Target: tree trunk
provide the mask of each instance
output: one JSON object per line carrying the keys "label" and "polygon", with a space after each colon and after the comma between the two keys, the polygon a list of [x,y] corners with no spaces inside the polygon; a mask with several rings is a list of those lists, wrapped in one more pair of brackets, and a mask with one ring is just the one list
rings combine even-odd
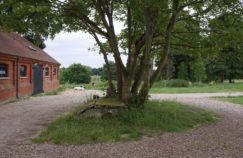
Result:
{"label": "tree trunk", "polygon": [[107,66],[107,71],[108,83],[107,96],[110,97],[114,97],[116,94],[114,86],[112,82],[112,77],[110,65],[108,60],[106,52],[103,46],[98,37],[94,32],[90,32],[91,34],[95,39],[100,48],[100,51],[103,55],[105,62]]}
{"label": "tree trunk", "polygon": [[108,84],[107,95],[106,93],[107,97],[112,97],[116,96],[116,94],[114,86],[112,82],[112,77],[110,65],[106,54],[104,53],[103,52],[104,59],[107,66],[107,70]]}
{"label": "tree trunk", "polygon": [[154,29],[156,22],[154,18],[155,18],[153,12],[154,11],[149,8],[145,8],[145,14],[144,12],[146,30],[145,31],[145,47],[144,58],[144,62],[143,64],[145,65],[144,70],[143,81],[143,85],[139,93],[137,104],[139,104],[136,106],[143,106],[146,99],[147,99],[150,87],[150,83],[151,69],[152,67],[151,62],[152,64],[151,58],[152,60],[151,55],[152,41],[153,37]]}
{"label": "tree trunk", "polygon": [[233,78],[233,73],[232,75],[230,72],[229,76],[228,80],[229,78],[229,83],[234,83]]}
{"label": "tree trunk", "polygon": [[[138,39],[142,41],[133,41],[132,36],[132,26],[131,28],[132,20],[131,11],[132,11],[129,7],[130,4],[128,3],[128,41],[128,58],[127,67],[125,67],[121,59],[119,48],[119,44],[114,30],[113,19],[113,11],[112,7],[107,9],[107,5],[104,8],[103,1],[96,1],[97,3],[96,7],[101,16],[101,20],[107,32],[107,38],[109,45],[114,57],[116,65],[117,79],[117,89],[118,99],[122,100],[128,105],[132,102],[132,97],[136,97],[136,105],[141,108],[148,96],[149,90],[156,79],[159,75],[166,62],[168,55],[170,51],[170,44],[172,31],[177,18],[179,4],[179,0],[173,0],[173,4],[172,8],[173,12],[166,29],[165,40],[165,44],[163,52],[159,61],[157,70],[152,74],[153,57],[151,53],[152,44],[153,36],[156,24],[156,20],[158,15],[160,11],[155,9],[157,7],[145,6],[144,8],[145,32],[145,33]],[[132,88],[131,85],[135,75],[135,68],[137,64],[137,58],[143,56],[143,60],[140,64],[140,74],[137,75],[140,77],[135,77]],[[135,46],[135,51],[133,51],[133,46]]]}
{"label": "tree trunk", "polygon": [[173,59],[173,57],[171,53],[170,53],[168,57],[168,59],[164,69],[165,73],[164,71],[165,75],[165,79],[168,80],[172,79],[173,78],[173,74],[175,70]]}
{"label": "tree trunk", "polygon": [[225,76],[223,71],[220,75],[220,82],[223,83],[224,81],[224,76]]}
{"label": "tree trunk", "polygon": [[139,86],[141,85],[142,79],[144,75],[144,70],[143,72],[144,68],[144,64],[145,56],[143,55],[140,60],[140,66],[139,66],[140,68],[138,74],[137,73],[134,77],[134,81],[131,91],[134,97],[136,97],[136,96],[138,93]]}
{"label": "tree trunk", "polygon": [[124,78],[122,85],[122,101],[126,103],[128,105],[129,105],[131,100],[132,96],[130,89],[130,82],[129,84],[130,80],[129,82],[130,79],[126,77],[127,78]]}
{"label": "tree trunk", "polygon": [[168,56],[170,52],[171,38],[173,29],[176,22],[176,21],[178,14],[179,4],[179,0],[173,0],[173,13],[170,19],[166,29],[166,33],[164,39],[165,44],[164,45],[163,51],[161,55],[157,70],[154,72],[150,80],[150,85],[154,85],[153,84],[160,75],[162,70],[164,67],[168,58]]}

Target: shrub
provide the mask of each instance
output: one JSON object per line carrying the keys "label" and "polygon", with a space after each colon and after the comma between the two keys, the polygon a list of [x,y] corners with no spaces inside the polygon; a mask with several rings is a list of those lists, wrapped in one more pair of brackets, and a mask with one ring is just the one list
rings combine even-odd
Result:
{"label": "shrub", "polygon": [[210,86],[210,84],[207,84],[199,82],[196,82],[191,85],[194,87],[201,87]]}
{"label": "shrub", "polygon": [[153,85],[153,87],[166,87],[167,81],[165,80],[160,80],[162,81],[155,82]]}
{"label": "shrub", "polygon": [[67,69],[63,67],[61,68],[60,69],[60,82],[61,84],[65,84],[66,82],[64,76],[64,71]]}
{"label": "shrub", "polygon": [[188,81],[180,79],[175,79],[171,80],[168,80],[166,83],[166,87],[189,87],[190,85]]}
{"label": "shrub", "polygon": [[64,72],[60,73],[62,81],[62,83],[66,82],[79,84],[80,83],[89,83],[91,80],[91,69],[89,67],[81,65],[82,64],[73,64],[67,68],[62,70]]}
{"label": "shrub", "polygon": [[[112,80],[117,80],[116,67],[115,63],[113,61],[109,61],[109,63],[111,71],[111,76]],[[107,66],[105,63],[102,68],[101,75],[101,79],[104,80],[108,80],[108,77]]]}
{"label": "shrub", "polygon": [[179,67],[178,77],[179,79],[188,80],[189,79],[188,66],[183,62],[182,62]]}
{"label": "shrub", "polygon": [[200,56],[192,63],[191,64],[191,75],[192,81],[199,82],[200,82],[204,81],[207,77],[206,72],[206,68],[204,63],[201,57]]}
{"label": "shrub", "polygon": [[102,90],[106,90],[108,86],[108,82],[107,81],[103,81],[101,82],[96,83],[93,87],[91,84],[89,84],[85,85],[85,88],[88,89]]}

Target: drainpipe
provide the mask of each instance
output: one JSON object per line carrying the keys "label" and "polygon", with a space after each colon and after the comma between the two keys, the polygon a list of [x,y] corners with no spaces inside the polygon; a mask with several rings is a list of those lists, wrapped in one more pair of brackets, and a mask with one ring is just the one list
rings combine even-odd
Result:
{"label": "drainpipe", "polygon": [[17,57],[16,66],[16,98],[19,98],[19,94],[18,96],[19,90],[19,57]]}

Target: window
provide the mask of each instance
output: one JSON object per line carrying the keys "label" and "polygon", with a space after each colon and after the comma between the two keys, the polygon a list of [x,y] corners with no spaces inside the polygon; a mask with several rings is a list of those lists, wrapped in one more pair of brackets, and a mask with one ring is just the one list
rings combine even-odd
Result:
{"label": "window", "polygon": [[53,70],[53,75],[56,75],[57,71],[56,67],[54,67]]}
{"label": "window", "polygon": [[27,77],[27,66],[25,65],[21,65],[20,68],[20,77]]}
{"label": "window", "polygon": [[0,78],[8,77],[8,65],[6,64],[1,64],[0,62]]}
{"label": "window", "polygon": [[49,67],[46,67],[45,70],[45,76],[49,76]]}
{"label": "window", "polygon": [[29,44],[28,48],[34,51],[37,51],[37,49],[33,47],[30,45]]}

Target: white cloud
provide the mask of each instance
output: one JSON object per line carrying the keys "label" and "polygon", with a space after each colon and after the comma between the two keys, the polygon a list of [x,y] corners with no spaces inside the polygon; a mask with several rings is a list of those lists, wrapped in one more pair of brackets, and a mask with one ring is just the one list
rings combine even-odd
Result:
{"label": "white cloud", "polygon": [[104,62],[102,56],[97,53],[99,52],[92,52],[88,51],[88,49],[94,47],[95,42],[93,38],[89,35],[81,32],[71,33],[62,32],[55,37],[54,40],[49,39],[45,42],[47,47],[46,46],[45,51],[57,60],[62,64],[62,66],[66,67],[72,64],[73,63],[79,63],[93,67],[100,67],[102,66]]}
{"label": "white cloud", "polygon": [[[69,33],[63,32],[59,34],[53,39],[49,39],[45,42],[46,46],[45,51],[62,64],[61,66],[63,67],[67,67],[72,64],[75,63],[80,63],[80,64],[89,66],[95,68],[101,67],[104,63],[104,61],[103,56],[98,53],[98,51],[94,52],[95,51],[90,51],[87,49],[92,48],[93,48],[95,44],[95,41],[92,36],[89,35],[82,32],[77,32]],[[121,57],[125,64],[126,58],[127,57],[123,56]],[[113,60],[113,58],[110,54],[109,59],[109,60]],[[122,27],[118,25],[119,29],[118,30]]]}

